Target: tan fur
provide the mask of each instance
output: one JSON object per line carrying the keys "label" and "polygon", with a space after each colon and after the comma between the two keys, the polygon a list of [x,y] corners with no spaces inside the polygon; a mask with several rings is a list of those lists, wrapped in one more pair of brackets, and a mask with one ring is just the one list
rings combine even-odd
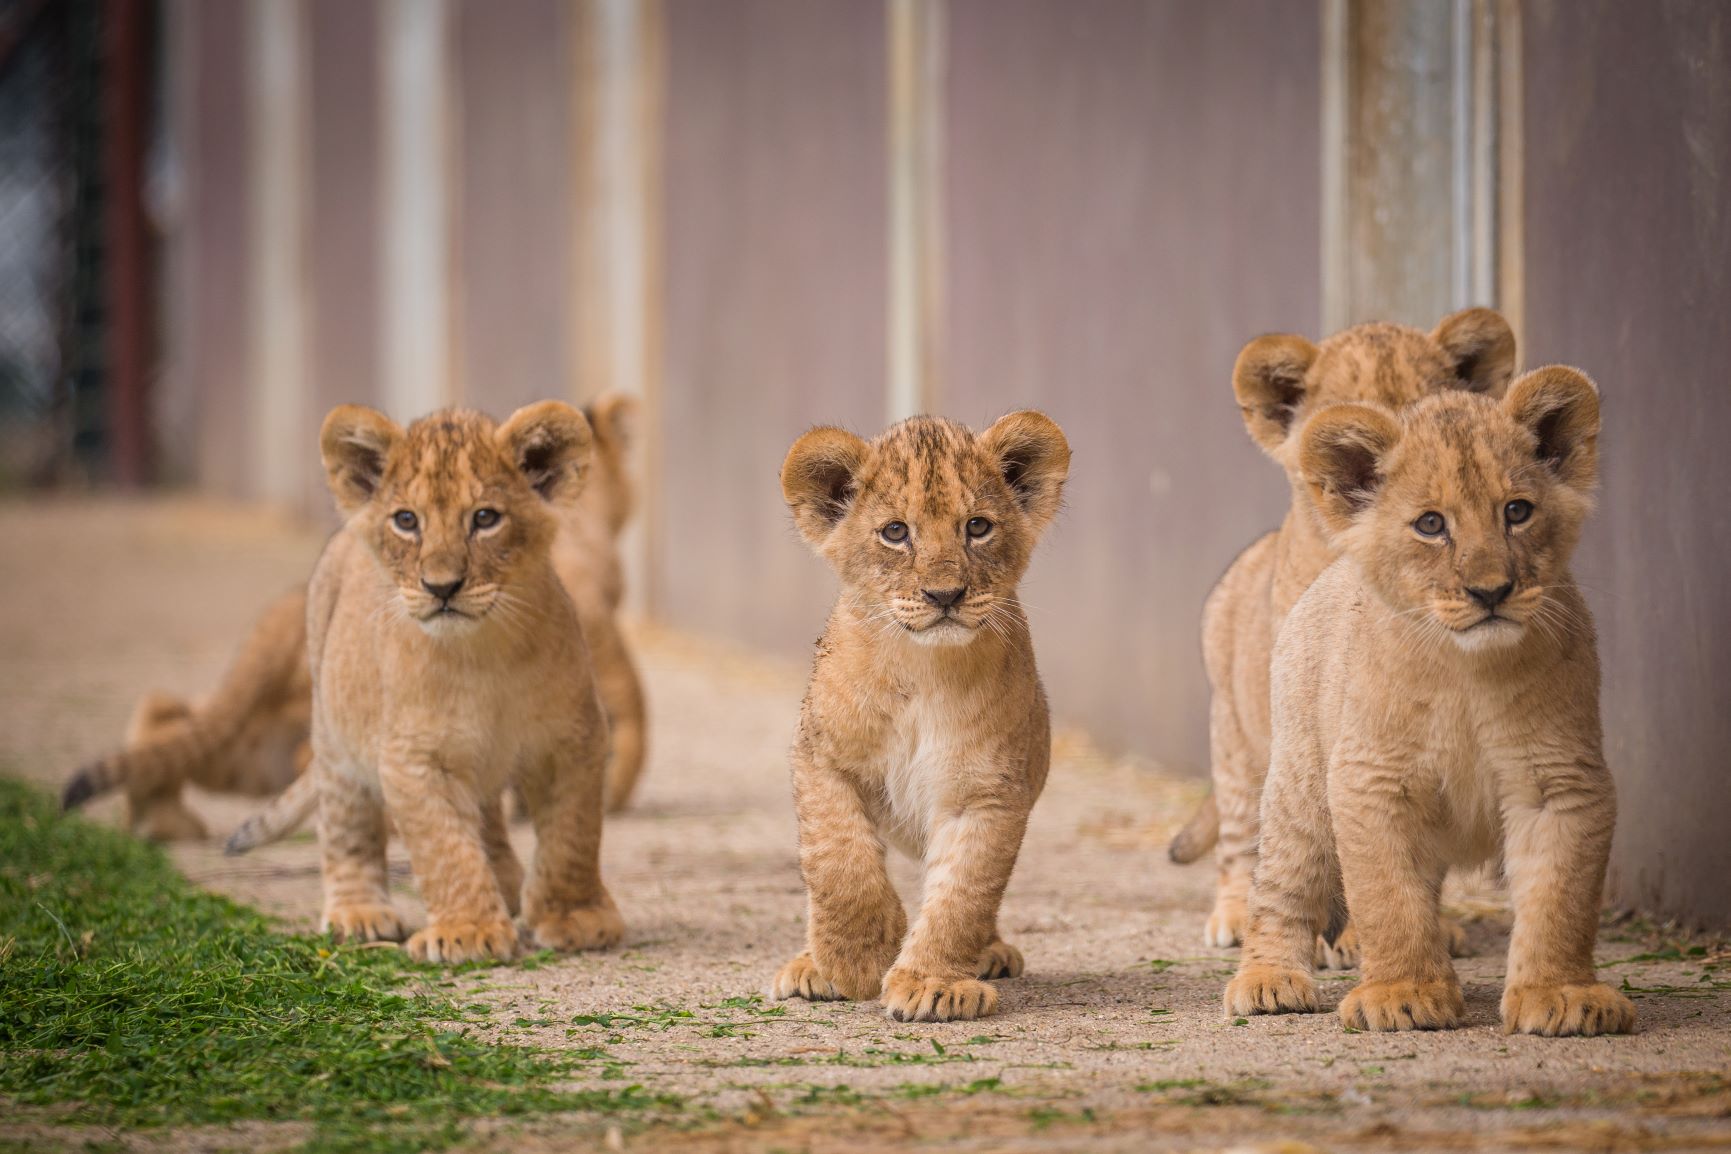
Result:
{"label": "tan fur", "polygon": [[599,856],[606,733],[578,617],[554,570],[551,553],[557,522],[549,507],[574,500],[590,458],[591,431],[581,413],[555,401],[522,408],[500,427],[479,413],[436,413],[403,430],[375,411],[350,405],[326,418],[320,444],[331,489],[348,520],[327,546],[309,585],[308,645],[314,692],[313,737],[324,861],[325,927],[342,941],[396,938],[403,932],[385,881],[384,816],[387,808],[408,849],[430,919],[406,944],[415,957],[446,962],[514,955],[520,939],[511,914],[523,875],[506,838],[499,796],[507,781],[519,786],[537,829],[537,854],[520,902],[530,940],[565,951],[609,945],[622,936],[622,921],[600,878]]}
{"label": "tan fur", "polygon": [[[1070,452],[1061,430],[1041,414],[1021,411],[1004,417],[981,435],[946,420],[921,417],[898,424],[870,443],[836,428],[815,429],[795,443],[782,468],[782,490],[801,534],[841,577],[841,593],[819,645],[791,759],[801,867],[808,894],[808,948],[783,967],[769,987],[771,997],[882,999],[892,1020],[972,1019],[996,1012],[997,992],[982,979],[1020,975],[1022,954],[999,937],[996,915],[1033,805],[1044,785],[1050,756],[1049,713],[1016,589],[1036,542],[1059,508]],[[884,867],[886,843],[925,864],[922,910],[911,929]],[[906,527],[903,540],[886,539],[893,526]]]}
{"label": "tan fur", "polygon": [[1598,705],[1599,679],[1593,622],[1568,569],[1597,475],[1598,396],[1591,382],[1576,370],[1552,366],[1521,377],[1502,400],[1454,393],[1428,398],[1400,412],[1354,405],[1322,410],[1304,428],[1299,466],[1342,558],[1323,573],[1286,617],[1272,658],[1274,733],[1244,958],[1224,998],[1228,1015],[1317,1009],[1311,942],[1345,901],[1360,931],[1364,977],[1338,1008],[1346,1026],[1376,1030],[1453,1027],[1463,1016],[1462,994],[1437,920],[1439,887],[1445,871],[1503,857],[1516,912],[1501,1012],[1506,1031],[1551,1035],[1625,1032],[1635,1021],[1629,1000],[1595,979],[1593,956],[1602,886],[1615,819],[1614,787],[1603,757]]}
{"label": "tan fur", "polygon": [[64,787],[63,804],[69,809],[115,787],[126,790],[128,828],[157,841],[205,837],[204,823],[183,803],[182,788],[188,781],[206,790],[268,796],[290,784],[308,764],[311,693],[305,658],[306,598],[299,589],[275,600],[259,618],[214,692],[207,699],[192,703],[163,693],[147,693],[135,707],[122,748],[79,769]]}
{"label": "tan fur", "polygon": [[[1492,310],[1472,309],[1446,317],[1432,333],[1386,323],[1352,327],[1317,345],[1291,335],[1258,337],[1241,351],[1233,372],[1234,391],[1251,437],[1288,472],[1292,503],[1280,529],[1259,539],[1234,561],[1208,598],[1203,615],[1203,650],[1211,688],[1210,734],[1214,795],[1175,841],[1171,852],[1176,861],[1194,860],[1218,838],[1217,900],[1205,928],[1206,943],[1219,949],[1236,945],[1243,935],[1261,792],[1269,755],[1269,660],[1279,624],[1292,605],[1335,556],[1297,468],[1296,431],[1310,415],[1333,404],[1367,400],[1397,407],[1438,392],[1463,390],[1495,396],[1502,393],[1514,369],[1515,343],[1507,323]],[[1318,945],[1320,957],[1331,964],[1352,965],[1356,960],[1348,935]],[[1457,927],[1453,932],[1456,948],[1465,948]]]}

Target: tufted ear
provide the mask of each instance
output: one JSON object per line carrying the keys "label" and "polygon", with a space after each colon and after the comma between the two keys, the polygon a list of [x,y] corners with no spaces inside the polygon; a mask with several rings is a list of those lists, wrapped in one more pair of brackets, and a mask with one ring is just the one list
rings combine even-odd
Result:
{"label": "tufted ear", "polygon": [[847,512],[857,492],[857,475],[869,448],[862,439],[840,428],[826,426],[814,428],[799,438],[789,450],[781,470],[782,491],[801,536],[814,548],[820,546]]}
{"label": "tufted ear", "polygon": [[332,410],[324,420],[320,435],[320,451],[328,485],[339,509],[345,515],[351,515],[370,501],[380,483],[389,453],[402,437],[402,430],[383,413],[365,406],[343,405]]}
{"label": "tufted ear", "polygon": [[1442,320],[1432,334],[1432,339],[1440,346],[1465,390],[1494,397],[1502,397],[1514,372],[1516,357],[1516,341],[1511,326],[1498,312],[1487,308],[1471,308],[1450,315]]}
{"label": "tufted ear", "polygon": [[1510,388],[1502,405],[1512,418],[1535,435],[1537,456],[1563,484],[1586,495],[1596,483],[1598,463],[1597,441],[1600,428],[1600,407],[1598,391],[1593,381],[1580,370],[1565,366],[1546,366],[1522,375]]}
{"label": "tufted ear", "polygon": [[1402,435],[1398,424],[1387,411],[1367,405],[1343,404],[1322,408],[1303,426],[1299,466],[1327,528],[1334,533],[1346,528],[1357,515],[1370,505],[1385,479],[1384,463]]}
{"label": "tufted ear", "polygon": [[590,422],[597,441],[611,445],[620,450],[629,449],[636,438],[636,425],[639,415],[639,403],[635,397],[622,393],[611,392],[600,395],[583,408],[583,412]]}
{"label": "tufted ear", "polygon": [[593,439],[589,423],[582,413],[562,401],[542,401],[520,408],[497,430],[496,441],[542,498],[552,503],[563,503],[576,497],[586,483]]}
{"label": "tufted ear", "polygon": [[1305,338],[1288,333],[1256,337],[1240,351],[1233,370],[1233,388],[1249,434],[1267,454],[1273,455],[1286,441],[1305,392],[1305,378],[1318,353],[1317,347]]}
{"label": "tufted ear", "polygon": [[1033,521],[1036,532],[1042,531],[1056,515],[1062,503],[1062,488],[1067,478],[1071,451],[1064,433],[1054,421],[1037,411],[1024,410],[1005,415],[979,436],[979,447],[997,462],[999,469],[1022,508]]}

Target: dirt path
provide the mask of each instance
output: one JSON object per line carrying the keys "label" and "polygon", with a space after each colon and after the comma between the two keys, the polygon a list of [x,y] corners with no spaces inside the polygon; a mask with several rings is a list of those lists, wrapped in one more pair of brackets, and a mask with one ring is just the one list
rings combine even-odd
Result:
{"label": "dirt path", "polygon": [[[801,941],[803,913],[784,758],[802,686],[802,669],[656,631],[638,633],[652,707],[652,754],[639,805],[607,828],[604,870],[631,926],[626,946],[609,953],[460,975],[452,989],[485,1035],[583,1051],[593,1086],[636,1085],[683,1100],[673,1129],[560,1118],[510,1124],[512,1147],[887,1149],[951,1139],[965,1149],[1731,1149],[1731,955],[1636,962],[1658,939],[1636,924],[1606,931],[1599,956],[1638,998],[1642,1032],[1628,1039],[1507,1039],[1495,1026],[1507,919],[1493,906],[1472,906],[1476,957],[1461,963],[1470,1026],[1437,1036],[1345,1034],[1332,1014],[1225,1022],[1217,1002],[1235,955],[1199,947],[1212,871],[1168,865],[1163,845],[1200,789],[1063,739],[1004,906],[1003,927],[1029,960],[1026,978],[1001,984],[1001,1015],[979,1023],[908,1027],[888,1022],[877,1005],[765,1003],[753,997]],[[194,692],[212,682],[254,612],[310,569],[318,539],[251,511],[189,502],[0,504],[0,771],[51,782],[119,736],[133,697],[148,687]],[[187,875],[309,928],[319,912],[316,852],[306,836],[233,862],[214,843],[175,847]],[[251,809],[248,802],[198,796],[193,803],[220,839]],[[402,856],[392,854],[405,906],[419,916]],[[895,875],[905,895],[917,894],[917,873],[903,863]],[[109,800],[93,813],[112,821],[119,807]]]}

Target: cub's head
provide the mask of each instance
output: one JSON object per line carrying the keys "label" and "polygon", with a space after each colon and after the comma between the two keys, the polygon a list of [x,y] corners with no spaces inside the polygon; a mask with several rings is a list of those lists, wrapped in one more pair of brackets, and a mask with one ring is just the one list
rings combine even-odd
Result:
{"label": "cub's head", "polygon": [[801,535],[840,574],[844,598],[881,631],[928,645],[966,645],[1011,603],[1036,541],[1059,509],[1071,453],[1060,427],[1039,412],[1025,411],[1006,415],[981,434],[942,418],[916,417],[895,425],[870,443],[838,428],[816,428],[795,442],[781,469],[782,490]]}
{"label": "cub's head", "polygon": [[1456,392],[1433,396],[1396,412],[1360,405],[1336,405],[1314,415],[1302,431],[1301,469],[1330,533],[1392,609],[1424,630],[1468,650],[1506,646],[1519,640],[1529,626],[1556,634],[1576,627],[1568,610],[1550,594],[1568,579],[1568,563],[1591,505],[1596,478],[1599,401],[1595,385],[1577,369],[1552,365],[1517,379],[1502,399]]}
{"label": "cub's head", "polygon": [[1249,433],[1259,446],[1292,474],[1297,464],[1296,434],[1310,415],[1334,403],[1373,402],[1396,408],[1433,393],[1453,390],[1500,397],[1508,384],[1515,366],[1515,339],[1509,324],[1492,309],[1475,308],[1449,315],[1430,333],[1399,325],[1380,323],[1362,324],[1343,331],[1316,345],[1294,334],[1257,337],[1242,349],[1234,368],[1233,388]]}
{"label": "cub's head", "polygon": [[501,426],[482,413],[442,410],[402,429],[380,412],[360,406],[342,406],[328,414],[321,432],[321,452],[327,480],[337,504],[395,584],[401,610],[434,636],[468,630],[498,607],[506,617],[521,606],[510,590],[537,565],[546,565],[556,525],[546,506],[575,499],[586,477],[592,436],[584,415],[563,403],[548,401],[521,408]]}
{"label": "cub's head", "polygon": [[579,499],[585,507],[597,513],[612,535],[617,536],[628,522],[635,506],[635,494],[630,457],[638,416],[638,406],[635,398],[621,393],[605,393],[582,408],[594,434],[594,446],[589,476]]}

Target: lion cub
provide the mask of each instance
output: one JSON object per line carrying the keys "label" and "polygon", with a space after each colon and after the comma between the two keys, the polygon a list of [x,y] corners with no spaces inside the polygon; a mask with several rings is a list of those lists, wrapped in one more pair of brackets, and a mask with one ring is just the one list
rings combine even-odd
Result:
{"label": "lion cub", "polygon": [[[820,642],[791,757],[801,865],[809,899],[808,948],[780,969],[768,992],[775,998],[883,1000],[892,1020],[942,1021],[986,1016],[996,1011],[997,991],[982,979],[1020,975],[1024,959],[997,932],[997,914],[1031,811],[1047,777],[1050,749],[1048,710],[1016,591],[1038,537],[1059,509],[1071,451],[1059,426],[1037,412],[1010,413],[980,434],[947,420],[920,416],[898,424],[870,443],[840,429],[819,427],[795,442],[781,470],[783,492],[801,535],[838,571],[842,591]],[[885,871],[885,842],[925,863],[922,910],[910,932],[903,906]]]}
{"label": "lion cub", "polygon": [[[1297,468],[1297,434],[1307,417],[1334,403],[1365,401],[1398,407],[1437,392],[1457,390],[1500,396],[1514,373],[1516,342],[1508,323],[1493,310],[1478,308],[1451,314],[1430,332],[1384,322],[1357,325],[1316,344],[1295,335],[1262,336],[1245,345],[1234,366],[1233,389],[1250,437],[1287,472],[1293,500],[1281,527],[1252,544],[1234,562],[1210,594],[1203,611],[1203,651],[1211,690],[1210,735],[1213,795],[1170,846],[1176,862],[1193,862],[1218,839],[1218,881],[1215,905],[1205,925],[1205,943],[1218,949],[1238,945],[1243,935],[1262,788],[1269,756],[1269,660],[1280,623],[1297,599],[1337,555]],[[1357,963],[1350,930],[1334,943],[1319,943],[1319,957],[1346,968]],[[1464,951],[1464,935],[1454,928],[1455,948]]]}
{"label": "lion cub", "polygon": [[[318,777],[325,891],[324,927],[341,940],[396,939],[403,928],[388,896],[384,857],[386,808],[406,846],[429,911],[429,924],[406,942],[413,957],[446,962],[514,955],[519,888],[527,931],[540,946],[569,951],[608,945],[622,937],[623,924],[598,871],[606,729],[578,618],[553,566],[554,510],[577,496],[589,463],[592,434],[585,417],[564,403],[544,402],[521,409],[501,426],[478,413],[446,410],[403,430],[377,411],[341,406],[325,420],[320,444],[330,487],[348,521],[326,548],[309,585],[308,649],[313,678],[313,771]],[[527,886],[505,834],[499,794],[509,779],[518,783],[535,825],[538,847]]]}
{"label": "lion cub", "polygon": [[1282,626],[1272,662],[1274,734],[1243,959],[1224,997],[1228,1015],[1317,1009],[1311,942],[1346,902],[1359,929],[1364,977],[1338,1007],[1346,1026],[1374,1030],[1454,1027],[1462,1021],[1463,998],[1436,915],[1444,871],[1504,857],[1516,914],[1501,1010],[1506,1031],[1552,1035],[1627,1032],[1635,1022],[1631,1002],[1594,978],[1593,950],[1615,813],[1614,786],[1602,754],[1597,656],[1591,618],[1567,568],[1596,482],[1599,403],[1594,385],[1576,369],[1549,366],[1519,378],[1501,401],[1457,393],[1428,398],[1399,413],[1347,404],[1318,412],[1303,429],[1299,465],[1342,556],[1302,596]]}

